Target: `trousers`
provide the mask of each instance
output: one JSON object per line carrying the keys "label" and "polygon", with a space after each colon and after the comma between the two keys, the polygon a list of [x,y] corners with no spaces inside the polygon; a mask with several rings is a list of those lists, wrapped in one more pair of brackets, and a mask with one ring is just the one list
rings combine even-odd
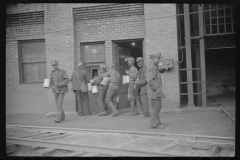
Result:
{"label": "trousers", "polygon": [[151,120],[150,124],[152,128],[155,128],[159,125],[161,125],[161,123],[159,115],[160,111],[162,107],[161,99],[151,99],[150,98],[152,107],[151,112]]}
{"label": "trousers", "polygon": [[77,114],[82,116],[85,115],[91,115],[90,111],[90,107],[89,102],[88,92],[83,92],[79,90],[77,90],[75,91],[76,103],[76,110]]}
{"label": "trousers", "polygon": [[116,103],[117,105],[116,100],[118,96],[118,86],[114,85],[111,85],[111,83],[108,87],[106,97],[106,101],[105,101],[110,108],[111,108],[113,112],[116,112],[116,108],[117,106],[116,107]]}
{"label": "trousers", "polygon": [[147,97],[147,93],[143,93],[145,94],[138,94],[137,99],[137,103],[138,109],[140,114],[144,114],[145,117],[148,117],[149,115],[149,98]]}
{"label": "trousers", "polygon": [[105,89],[100,86],[98,90],[99,91],[99,95],[97,101],[101,110],[101,112],[103,112],[107,110],[105,101],[107,92],[107,88]]}
{"label": "trousers", "polygon": [[63,110],[63,102],[65,93],[58,93],[54,92],[55,102],[57,109],[57,115],[56,120],[58,121],[65,120],[65,114]]}

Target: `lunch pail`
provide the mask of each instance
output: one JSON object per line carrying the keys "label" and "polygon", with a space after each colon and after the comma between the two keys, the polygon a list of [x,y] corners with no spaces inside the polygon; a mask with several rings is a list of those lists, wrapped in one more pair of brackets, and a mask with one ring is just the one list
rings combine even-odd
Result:
{"label": "lunch pail", "polygon": [[91,83],[88,83],[88,91],[91,91],[92,90],[92,86]]}
{"label": "lunch pail", "polygon": [[92,86],[92,93],[98,93],[98,87],[96,86]]}
{"label": "lunch pail", "polygon": [[122,83],[125,84],[129,83],[129,76],[127,75],[123,75],[123,79]]}
{"label": "lunch pail", "polygon": [[46,88],[50,88],[50,80],[48,79],[44,79],[44,82],[43,87]]}
{"label": "lunch pail", "polygon": [[107,86],[109,82],[110,78],[108,77],[104,77],[102,81],[101,82],[102,85]]}

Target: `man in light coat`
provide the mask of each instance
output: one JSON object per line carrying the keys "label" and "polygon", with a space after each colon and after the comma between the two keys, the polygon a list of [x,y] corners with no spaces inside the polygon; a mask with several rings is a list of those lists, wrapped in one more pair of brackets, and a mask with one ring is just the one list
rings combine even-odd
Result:
{"label": "man in light coat", "polygon": [[69,92],[68,91],[68,87],[67,85],[69,81],[69,79],[65,70],[58,68],[58,61],[54,60],[51,63],[53,69],[50,74],[50,87],[51,87],[54,94],[56,107],[57,107],[57,116],[55,120],[53,120],[57,123],[63,122],[65,119],[65,114],[63,110],[63,102],[65,93]]}
{"label": "man in light coat", "polygon": [[81,62],[78,65],[78,66],[77,70],[73,71],[72,75],[70,79],[70,80],[72,83],[72,89],[75,94],[76,100],[76,108],[77,116],[91,115],[89,101],[88,91],[87,84],[90,80],[90,74],[84,68],[85,64]]}
{"label": "man in light coat", "polygon": [[118,86],[120,81],[120,75],[115,69],[115,65],[113,64],[109,64],[109,69],[106,73],[102,74],[102,77],[108,77],[110,78],[109,83],[108,90],[107,88],[106,102],[109,108],[110,107],[112,109],[112,113],[110,115],[111,117],[115,116],[118,112],[116,109],[116,100],[118,96],[118,92],[119,88]]}
{"label": "man in light coat", "polygon": [[92,85],[99,86],[98,88],[99,94],[97,101],[101,110],[99,114],[97,115],[100,116],[107,115],[107,107],[105,101],[107,92],[108,84],[106,85],[101,84],[101,82],[103,79],[102,74],[106,73],[107,72],[106,68],[104,64],[102,64],[98,67],[100,67],[98,74],[98,76],[97,77],[93,79],[93,81]]}

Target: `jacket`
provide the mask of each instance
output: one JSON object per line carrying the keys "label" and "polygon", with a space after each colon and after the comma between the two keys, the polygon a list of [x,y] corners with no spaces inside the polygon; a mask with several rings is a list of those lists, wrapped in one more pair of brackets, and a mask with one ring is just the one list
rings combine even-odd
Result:
{"label": "jacket", "polygon": [[102,69],[99,69],[98,73],[98,77],[94,79],[95,81],[94,85],[99,85],[99,87],[103,89],[107,89],[108,86],[100,85],[100,83],[103,79],[102,74],[106,73],[106,71]]}
{"label": "jacket", "polygon": [[[73,91],[80,90],[83,92],[86,92],[87,90],[87,82],[88,84],[90,80],[90,76],[88,72],[87,71],[87,70],[79,68],[77,70],[73,71],[72,75],[70,79],[70,80],[72,83],[72,89]],[[78,79],[77,77],[78,74]],[[76,74],[77,72],[77,76]]]}
{"label": "jacket", "polygon": [[138,72],[137,68],[133,65],[132,65],[129,70],[130,73],[128,74],[129,76],[129,82],[134,81],[137,79]]}
{"label": "jacket", "polygon": [[69,79],[65,70],[61,69],[58,68],[58,69],[51,71],[50,76],[50,87],[53,88],[56,93],[67,93],[68,91],[68,85],[67,85],[69,81]]}
{"label": "jacket", "polygon": [[141,90],[140,89],[140,94],[144,94],[147,93],[147,83],[146,74],[147,68],[144,64],[139,70],[137,78],[139,82],[139,86]]}
{"label": "jacket", "polygon": [[165,98],[165,95],[163,94],[162,87],[162,81],[159,69],[158,68],[152,61],[150,61],[148,70],[147,75],[147,96],[152,99],[158,99]]}
{"label": "jacket", "polygon": [[110,84],[118,86],[120,81],[120,75],[115,69],[111,69],[111,67],[106,73],[102,74],[102,77],[110,77],[109,84],[110,86]]}

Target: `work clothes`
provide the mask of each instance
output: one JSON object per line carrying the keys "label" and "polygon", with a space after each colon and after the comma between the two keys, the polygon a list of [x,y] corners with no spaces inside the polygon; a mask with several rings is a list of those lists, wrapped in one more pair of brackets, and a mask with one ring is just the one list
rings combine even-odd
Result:
{"label": "work clothes", "polygon": [[147,68],[144,64],[139,70],[137,78],[138,84],[137,86],[140,88],[140,93],[138,95],[137,101],[137,105],[139,105],[139,110],[143,113],[145,117],[148,117],[150,113],[149,112],[149,98],[147,96],[147,83],[146,74]]}
{"label": "work clothes", "polygon": [[98,73],[98,77],[93,80],[96,81],[92,84],[98,86],[99,95],[97,101],[101,110],[102,113],[106,114],[107,108],[107,106],[105,102],[107,91],[108,85],[105,86],[105,85],[100,84],[100,83],[103,79],[102,74],[106,73],[106,71],[107,70],[103,69],[100,68]]}
{"label": "work clothes", "polygon": [[65,70],[59,69],[58,67],[58,69],[51,71],[50,76],[50,86],[53,90],[55,101],[55,103],[57,110],[56,122],[57,121],[59,122],[65,120],[65,116],[63,108],[63,102],[65,93],[69,92],[68,91],[68,87],[67,85],[69,81],[68,77]]}
{"label": "work clothes", "polygon": [[149,68],[147,74],[147,94],[150,99],[158,99],[165,98],[165,97],[162,90],[162,84],[161,75],[160,75],[158,67],[151,61],[150,60]]}
{"label": "work clothes", "polygon": [[51,71],[50,76],[50,87],[53,88],[54,92],[57,93],[67,93],[68,91],[68,85],[67,85],[69,81],[69,79],[66,73],[66,71],[58,68],[58,69]]}
{"label": "work clothes", "polygon": [[162,107],[162,104],[160,99],[151,99],[152,108],[151,115],[151,120],[150,124],[151,128],[155,128],[159,125],[161,125],[161,123],[159,115],[160,111]]}
{"label": "work clothes", "polygon": [[76,104],[76,110],[77,114],[81,116],[85,115],[89,115],[91,114],[90,111],[89,98],[88,93],[87,84],[90,80],[90,74],[84,69],[78,67],[78,69],[74,71],[73,72],[71,77],[70,80],[72,83],[72,89],[75,94]]}
{"label": "work clothes", "polygon": [[161,99],[165,97],[162,91],[162,82],[161,77],[159,72],[160,72],[157,65],[155,65],[153,61],[150,61],[149,68],[147,74],[147,94],[151,101],[151,126],[152,128],[156,128],[159,125],[161,125],[159,114],[162,106]]}
{"label": "work clothes", "polygon": [[116,109],[116,100],[118,96],[118,87],[120,80],[120,75],[114,68],[110,68],[106,73],[102,74],[102,77],[110,77],[110,80],[109,85],[107,90],[106,99],[105,101],[110,108],[111,108],[113,112],[112,115],[116,114],[118,111]]}

